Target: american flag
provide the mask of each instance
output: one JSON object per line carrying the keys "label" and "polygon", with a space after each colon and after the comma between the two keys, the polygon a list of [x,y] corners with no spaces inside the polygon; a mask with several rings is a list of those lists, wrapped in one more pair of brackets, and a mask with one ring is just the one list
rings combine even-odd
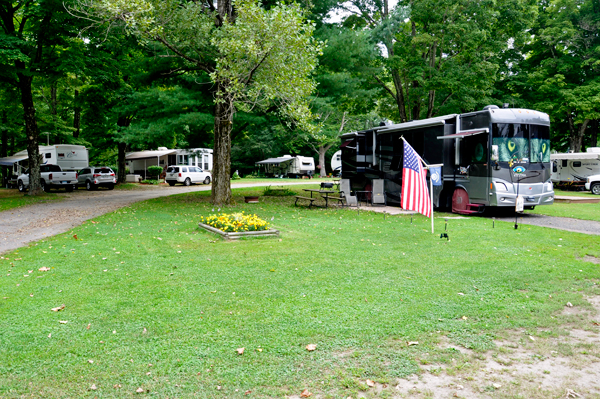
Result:
{"label": "american flag", "polygon": [[431,201],[427,187],[426,178],[426,171],[424,171],[420,157],[416,154],[415,150],[404,140],[403,176],[402,177],[402,187],[401,206],[403,209],[416,211],[428,217],[431,217],[432,206]]}

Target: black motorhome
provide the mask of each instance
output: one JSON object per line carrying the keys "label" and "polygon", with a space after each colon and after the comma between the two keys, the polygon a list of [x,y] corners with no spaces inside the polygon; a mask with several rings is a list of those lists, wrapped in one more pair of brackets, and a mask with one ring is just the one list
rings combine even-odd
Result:
{"label": "black motorhome", "polygon": [[402,182],[403,148],[403,136],[427,164],[442,164],[443,185],[434,188],[434,206],[460,213],[480,212],[487,206],[514,207],[518,196],[523,197],[525,209],[532,209],[537,205],[548,205],[554,202],[554,193],[551,179],[549,123],[549,115],[534,110],[502,108],[488,106],[484,110],[470,113],[449,115],[374,128],[369,130],[347,133],[342,136],[342,178],[350,180],[352,191],[370,191],[372,179],[384,179],[384,186],[387,203],[399,205]]}

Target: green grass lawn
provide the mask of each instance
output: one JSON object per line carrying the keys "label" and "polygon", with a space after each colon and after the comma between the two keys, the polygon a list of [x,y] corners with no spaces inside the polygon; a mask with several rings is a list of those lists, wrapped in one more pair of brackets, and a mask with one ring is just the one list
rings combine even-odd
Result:
{"label": "green grass lawn", "polygon": [[0,212],[11,209],[24,206],[41,202],[54,201],[59,201],[63,199],[61,197],[55,193],[46,193],[32,197],[24,194],[15,189],[0,189]]}
{"label": "green grass lawn", "polygon": [[589,191],[571,191],[556,189],[555,187],[555,195],[558,196],[562,196],[581,197],[595,199],[599,199],[599,196],[593,194]]}
{"label": "green grass lawn", "polygon": [[[145,393],[139,397],[281,397],[299,394],[305,389],[325,397],[358,397],[366,378],[384,383],[419,371],[420,358],[426,353],[437,362],[448,363],[462,355],[454,349],[441,349],[436,345],[444,335],[457,344],[480,351],[493,347],[492,337],[507,329],[559,328],[565,319],[560,312],[566,303],[590,307],[582,296],[597,291],[598,265],[578,259],[585,255],[600,256],[599,237],[528,226],[515,231],[512,224],[479,218],[449,219],[448,240],[440,238],[444,213],[435,220],[437,234],[431,234],[429,219],[418,216],[390,216],[354,209],[310,209],[293,206],[294,197],[261,197],[259,204],[243,204],[243,195],[261,195],[263,188],[233,190],[237,205],[220,210],[256,213],[282,232],[280,238],[262,238],[228,242],[198,228],[198,218],[220,211],[209,203],[208,191],[149,200],[92,220],[69,232],[5,255],[0,264],[0,397],[132,397],[140,387]],[[307,344],[317,344],[316,351],[306,351]],[[64,311],[50,311],[64,303]],[[243,356],[235,351],[245,347]]]}
{"label": "green grass lawn", "polygon": [[584,220],[600,221],[600,203],[587,204],[569,203],[555,203],[553,205],[536,207],[533,211],[526,211],[533,213],[551,216],[563,217],[567,217]]}

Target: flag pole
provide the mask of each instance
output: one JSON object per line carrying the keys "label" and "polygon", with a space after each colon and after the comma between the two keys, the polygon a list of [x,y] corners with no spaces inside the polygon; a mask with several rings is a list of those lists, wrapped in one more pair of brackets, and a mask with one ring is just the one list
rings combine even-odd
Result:
{"label": "flag pole", "polygon": [[430,175],[430,188],[431,206],[431,224],[432,234],[434,234],[434,214],[433,195],[433,180]]}
{"label": "flag pole", "polygon": [[[430,176],[430,185],[429,189],[430,195],[431,217],[431,221],[432,235],[434,232],[434,218],[433,213],[434,215],[433,206],[433,180]],[[430,170],[430,175],[431,173],[431,169],[429,168],[436,167],[441,167],[444,165],[442,164],[435,164],[429,165],[422,159],[418,153],[413,149],[414,154],[417,156],[420,161],[424,166],[423,170]],[[401,138],[403,142],[408,144],[402,134]]]}

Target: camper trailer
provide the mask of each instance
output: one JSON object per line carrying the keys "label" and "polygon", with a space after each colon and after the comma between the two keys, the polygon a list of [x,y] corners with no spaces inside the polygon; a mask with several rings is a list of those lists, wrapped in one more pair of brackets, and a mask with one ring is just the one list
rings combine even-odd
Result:
{"label": "camper trailer", "polygon": [[[63,171],[79,171],[89,165],[89,158],[88,151],[85,146],[64,144],[56,144],[58,145],[39,146],[39,152],[42,159],[41,164],[46,164],[59,165]],[[4,158],[0,158],[0,165],[11,167],[11,177],[7,186],[16,187],[17,183],[17,176],[23,173],[28,166],[28,155],[27,150],[23,150],[9,157]]]}
{"label": "camper trailer", "polygon": [[355,192],[371,192],[375,179],[383,179],[385,197],[388,204],[401,204],[401,196],[403,160],[403,138],[407,141],[427,164],[442,164],[442,185],[433,187],[434,206],[464,214],[482,212],[485,207],[515,207],[518,197],[522,197],[526,210],[536,206],[553,204],[554,194],[551,179],[549,118],[547,114],[532,110],[502,108],[489,106],[480,111],[462,114],[455,114],[379,127],[363,131],[342,134],[342,178],[350,180],[351,190]]}
{"label": "camper trailer", "polygon": [[339,150],[334,153],[334,154],[331,159],[331,170],[333,175],[337,176],[341,174],[342,163],[341,158],[342,152],[343,151]]}
{"label": "camper trailer", "polygon": [[160,147],[156,150],[151,150],[126,153],[126,163],[129,170],[132,175],[140,176],[145,179],[147,175],[147,168],[150,166],[160,166],[166,169],[167,166],[176,165],[183,165],[196,166],[206,171],[211,171],[213,167],[213,150],[205,148],[179,149],[168,149],[165,147]]}
{"label": "camper trailer", "polygon": [[587,152],[573,153],[561,153],[551,154],[550,158],[552,162],[552,180],[556,186],[574,186],[583,189],[587,178],[593,175],[600,174],[600,147],[592,147],[587,149]]}
{"label": "camper trailer", "polygon": [[270,158],[262,161],[256,162],[256,165],[263,171],[266,176],[273,177],[281,177],[286,176],[292,178],[303,176],[314,176],[315,168],[314,158],[301,156],[292,157],[291,155],[285,155],[282,157],[274,158]]}

